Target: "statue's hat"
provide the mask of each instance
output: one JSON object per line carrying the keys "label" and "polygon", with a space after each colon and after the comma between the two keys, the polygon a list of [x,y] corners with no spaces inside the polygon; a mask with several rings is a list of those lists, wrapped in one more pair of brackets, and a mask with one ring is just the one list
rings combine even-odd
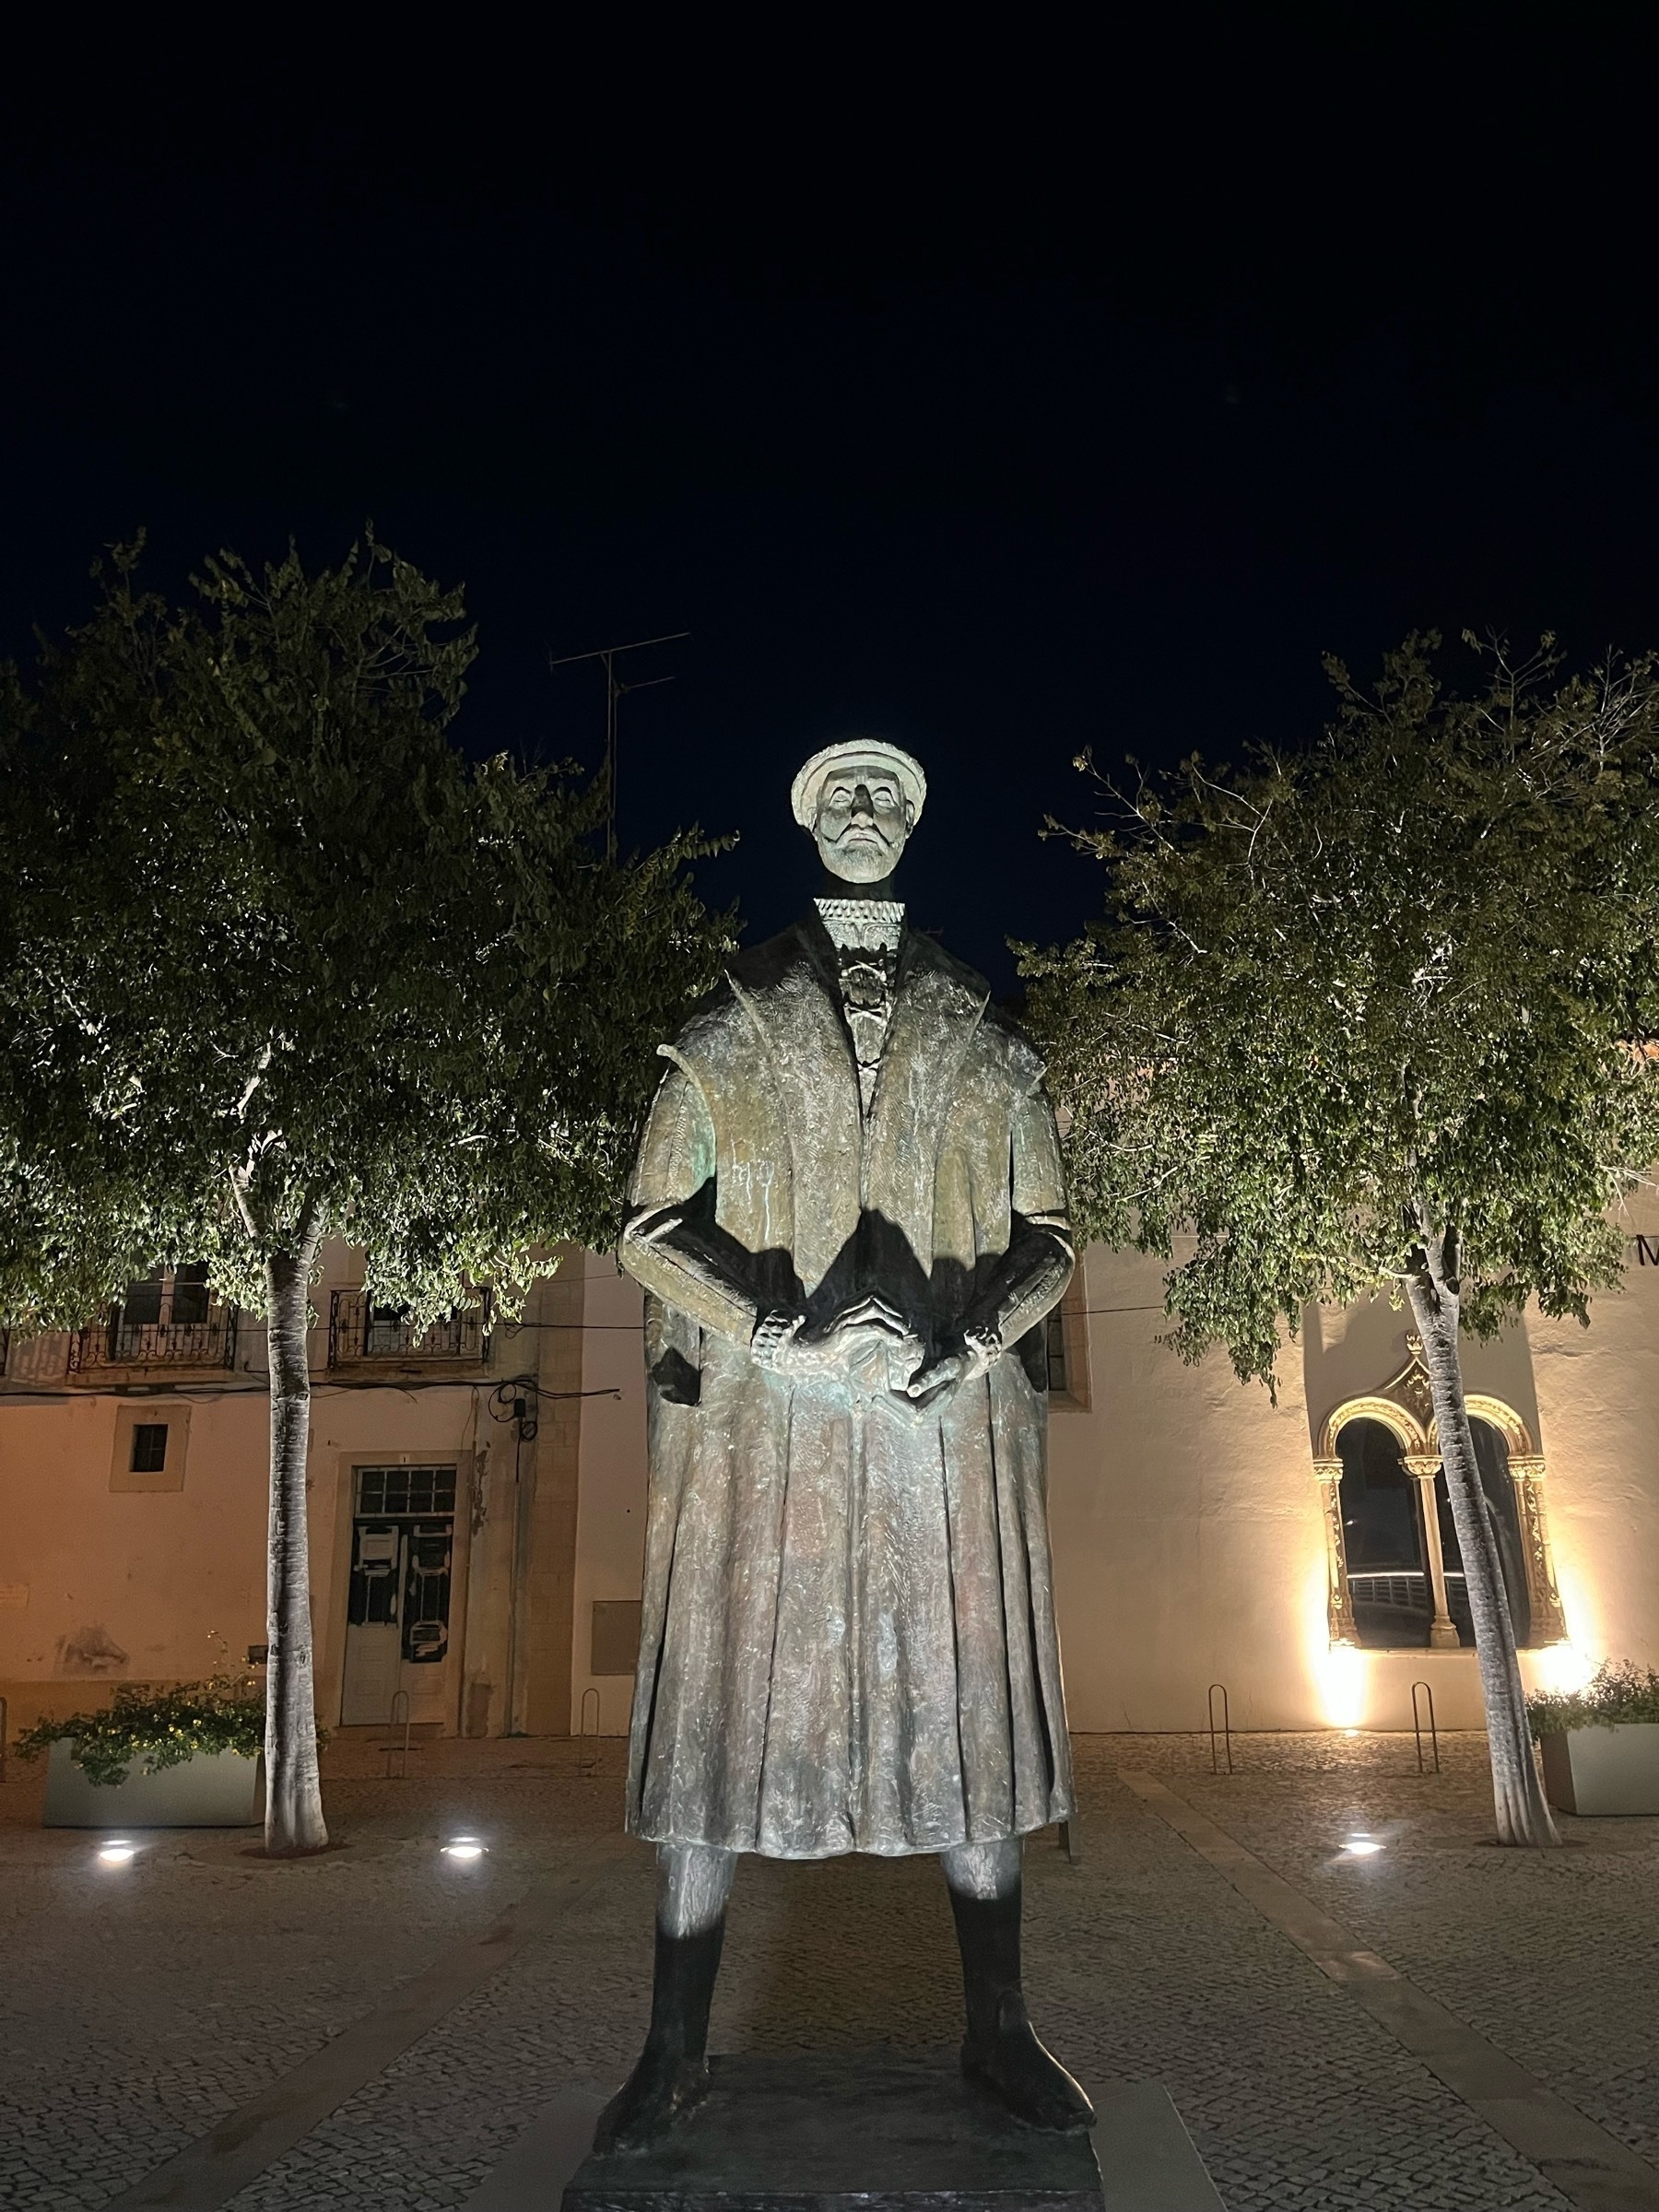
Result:
{"label": "statue's hat", "polygon": [[909,754],[887,741],[873,736],[842,740],[815,754],[803,766],[793,782],[791,797],[794,818],[805,830],[814,829],[819,794],[827,777],[843,765],[858,764],[881,768],[897,779],[915,819],[920,819],[926,795],[926,777],[920,764]]}

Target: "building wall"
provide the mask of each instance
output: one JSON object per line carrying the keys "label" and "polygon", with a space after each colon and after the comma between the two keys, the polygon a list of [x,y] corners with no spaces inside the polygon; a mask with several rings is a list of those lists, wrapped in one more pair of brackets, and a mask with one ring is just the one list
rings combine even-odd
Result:
{"label": "building wall", "polygon": [[[1327,1556],[1312,1445],[1335,1406],[1383,1386],[1404,1366],[1408,1316],[1382,1301],[1343,1312],[1312,1312],[1281,1360],[1277,1396],[1237,1382],[1221,1356],[1185,1367],[1157,1341],[1163,1327],[1159,1264],[1098,1249],[1086,1254],[1067,1329],[1086,1345],[1087,1405],[1056,1401],[1050,1426],[1050,1511],[1070,1717],[1078,1730],[1201,1728],[1210,1684],[1224,1683],[1237,1727],[1409,1726],[1411,1682],[1429,1680],[1441,1725],[1479,1724],[1472,1653],[1333,1650],[1327,1638]],[[365,1386],[328,1371],[326,1328],[314,1333],[311,1509],[321,1713],[331,1724],[339,1714],[356,1467],[365,1462],[449,1461],[459,1470],[451,1645],[439,1702],[415,1716],[465,1734],[626,1732],[632,1685],[617,1638],[640,1594],[646,1487],[641,1295],[608,1256],[575,1253],[534,1292],[519,1328],[497,1327],[488,1367]],[[14,1733],[39,1714],[103,1700],[114,1682],[190,1679],[264,1641],[266,1414],[262,1332],[247,1327],[233,1372],[167,1389],[72,1387],[46,1346],[21,1347],[0,1383],[0,1684]],[[1523,1656],[1528,1682],[1568,1682],[1606,1654],[1659,1665],[1659,1473],[1648,1438],[1659,1415],[1659,1207],[1649,1208],[1621,1291],[1597,1300],[1589,1331],[1534,1315],[1495,1345],[1466,1347],[1468,1384],[1515,1407],[1544,1452],[1548,1521],[1571,1647]],[[182,1489],[115,1488],[117,1423],[144,1407],[187,1409],[191,1426]],[[360,1280],[359,1255],[332,1247],[314,1299],[323,1316],[332,1288]]]}
{"label": "building wall", "polygon": [[[1206,1725],[1209,1685],[1223,1684],[1233,1725],[1241,1728],[1411,1727],[1413,1681],[1428,1681],[1441,1726],[1480,1726],[1480,1697],[1473,1651],[1362,1651],[1330,1645],[1326,1541],[1312,1457],[1322,1423],[1344,1401],[1380,1390],[1406,1366],[1410,1313],[1383,1300],[1345,1311],[1312,1311],[1280,1359],[1277,1394],[1238,1382],[1220,1353],[1187,1367],[1162,1345],[1162,1263],[1097,1248],[1086,1253],[1074,1302],[1087,1333],[1088,1406],[1055,1400],[1050,1421],[1050,1519],[1069,1717],[1078,1731],[1200,1729]],[[1553,1547],[1572,1648],[1522,1654],[1527,1687],[1570,1684],[1609,1653],[1659,1665],[1659,1469],[1641,1438],[1659,1415],[1659,1265],[1636,1265],[1635,1245],[1624,1291],[1597,1300],[1590,1331],[1533,1316],[1493,1344],[1465,1343],[1466,1386],[1511,1405],[1542,1445]],[[640,1292],[606,1259],[588,1262],[589,1314],[604,1330],[585,1336],[584,1384],[621,1390],[620,1404],[588,1400],[583,1439],[571,1727],[581,1728],[582,1692],[597,1689],[605,1734],[626,1731],[629,1681],[585,1674],[594,1602],[639,1594],[645,1493]]]}
{"label": "building wall", "polygon": [[1546,1488],[1559,1586],[1573,1643],[1589,1658],[1610,1656],[1659,1666],[1659,1200],[1646,1193],[1630,1207],[1631,1257],[1620,1290],[1594,1300],[1590,1328],[1533,1315],[1528,1324],[1547,1474]]}
{"label": "building wall", "polygon": [[103,1703],[113,1681],[182,1678],[209,1674],[265,1637],[265,1394],[248,1389],[203,1401],[152,1395],[146,1404],[159,1415],[174,1404],[190,1403],[191,1426],[183,1488],[117,1494],[110,1487],[119,1400],[109,1396],[8,1398],[0,1410],[0,1693],[7,1697],[12,1732],[47,1712]]}
{"label": "building wall", "polygon": [[586,1254],[572,1252],[556,1276],[537,1285],[527,1318],[535,1323],[534,1359],[520,1358],[519,1369],[536,1373],[539,1406],[534,1453],[534,1493],[524,1500],[524,1580],[518,1613],[520,1634],[514,1659],[511,1733],[564,1734],[571,1702],[581,1458],[587,1402],[582,1395]]}
{"label": "building wall", "polygon": [[[105,1703],[115,1683],[187,1681],[244,1661],[264,1640],[269,1404],[263,1329],[243,1318],[233,1371],[76,1379],[65,1373],[66,1339],[16,1346],[0,1385],[0,1683],[12,1735],[40,1717]],[[310,1344],[312,1397],[308,1488],[319,1715],[331,1727],[340,1716],[356,1468],[365,1464],[453,1464],[458,1473],[448,1659],[439,1668],[406,1669],[415,1721],[474,1734],[562,1730],[569,1706],[581,1408],[582,1261],[535,1286],[521,1328],[496,1327],[487,1363],[416,1366],[394,1380],[329,1369],[327,1317],[331,1292],[361,1285],[361,1256],[337,1242],[325,1249]],[[130,1453],[114,1449],[122,1419],[180,1416],[190,1421],[182,1488],[131,1490],[121,1487]],[[520,1442],[513,1401],[531,1408],[538,1432]]]}
{"label": "building wall", "polygon": [[1081,1294],[1089,1334],[1089,1410],[1055,1409],[1050,1421],[1050,1512],[1062,1645],[1071,1724],[1082,1730],[1193,1728],[1203,1724],[1209,1683],[1225,1682],[1235,1726],[1298,1726],[1314,1704],[1312,1622],[1324,1630],[1324,1538],[1317,1497],[1308,1475],[1307,1426],[1299,1377],[1291,1365],[1274,1405],[1262,1388],[1241,1389],[1220,1356],[1188,1368],[1155,1340],[1164,1327],[1159,1263],[1098,1250],[1085,1255]]}
{"label": "building wall", "polygon": [[644,1543],[646,1469],[641,1292],[609,1256],[588,1255],[585,1289],[588,1327],[582,1336],[582,1385],[588,1392],[618,1394],[586,1397],[575,1580],[576,1587],[571,1722],[571,1731],[622,1735],[628,1730],[632,1689],[632,1673],[594,1673],[594,1606],[636,1601],[641,1594]]}

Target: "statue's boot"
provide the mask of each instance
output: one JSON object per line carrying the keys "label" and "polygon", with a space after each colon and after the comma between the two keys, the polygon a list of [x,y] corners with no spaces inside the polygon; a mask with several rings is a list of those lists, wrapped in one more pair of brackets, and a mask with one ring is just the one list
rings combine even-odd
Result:
{"label": "statue's boot", "polygon": [[657,1928],[651,2024],[643,2051],[626,2084],[599,2115],[594,2147],[597,2151],[643,2149],[660,2140],[697,2104],[707,2087],[706,2042],[711,2003],[721,1956],[724,1924],[724,1913],[709,1927],[692,1935],[676,1937]]}
{"label": "statue's boot", "polygon": [[1041,2042],[1031,2026],[1021,1985],[1021,1885],[1017,1881],[1008,1892],[992,1899],[974,1898],[953,1888],[949,1890],[963,1966],[968,2027],[960,2055],[964,2075],[993,2092],[1014,2116],[1030,2126],[1050,2130],[1080,2130],[1094,2124],[1095,2112],[1084,2091]]}

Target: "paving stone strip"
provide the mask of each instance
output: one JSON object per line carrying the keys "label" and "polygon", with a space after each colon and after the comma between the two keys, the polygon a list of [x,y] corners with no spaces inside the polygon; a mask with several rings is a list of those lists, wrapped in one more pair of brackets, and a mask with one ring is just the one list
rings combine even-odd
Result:
{"label": "paving stone strip", "polygon": [[1145,1771],[1119,1769],[1119,1779],[1330,1979],[1344,1987],[1368,2013],[1583,2212],[1659,2212],[1659,2172],[1432,1998],[1176,1793]]}
{"label": "paving stone strip", "polygon": [[105,2212],[167,2207],[169,2212],[216,2212],[429,2032],[446,2013],[499,1972],[530,1943],[555,1932],[564,1916],[628,1854],[632,1846],[618,1834],[592,1840],[574,1849],[560,1874],[538,1884],[480,1936],[452,1947],[388,1999],[134,2186],[107,2201]]}

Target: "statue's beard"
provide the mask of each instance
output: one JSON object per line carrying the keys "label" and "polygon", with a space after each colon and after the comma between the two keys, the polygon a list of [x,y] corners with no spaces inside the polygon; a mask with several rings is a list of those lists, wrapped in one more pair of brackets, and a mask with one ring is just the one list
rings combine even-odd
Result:
{"label": "statue's beard", "polygon": [[849,831],[837,841],[824,841],[824,862],[832,874],[841,877],[843,867],[848,871],[843,880],[876,881],[885,879],[896,866],[901,848],[877,830],[866,831],[854,838]]}

